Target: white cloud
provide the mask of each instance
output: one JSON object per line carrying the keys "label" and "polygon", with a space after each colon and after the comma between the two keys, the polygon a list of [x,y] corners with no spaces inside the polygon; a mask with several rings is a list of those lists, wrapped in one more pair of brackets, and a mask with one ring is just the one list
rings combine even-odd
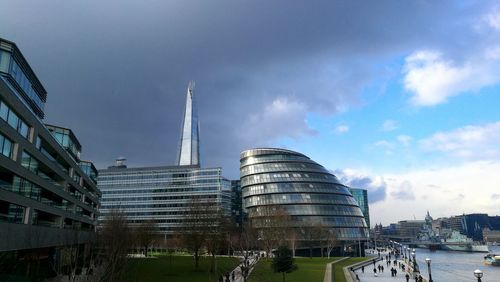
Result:
{"label": "white cloud", "polygon": [[401,135],[397,136],[398,143],[399,141],[404,147],[408,147],[410,144],[413,138],[411,136],[405,135]]}
{"label": "white cloud", "polygon": [[380,141],[376,141],[373,145],[376,147],[379,147],[387,149],[392,149],[394,148],[394,144],[386,140],[378,140]]}
{"label": "white cloud", "polygon": [[349,126],[345,125],[338,125],[335,129],[335,131],[339,134],[345,133],[349,131],[350,127],[349,129]]}
{"label": "white cloud", "polygon": [[491,50],[489,55],[487,54],[469,59],[459,66],[451,60],[444,59],[441,53],[437,51],[424,50],[415,52],[405,58],[406,63],[403,71],[404,75],[404,88],[414,94],[411,98],[411,103],[417,106],[431,106],[446,102],[448,98],[458,95],[464,92],[475,91],[485,86],[491,85],[500,82],[500,78],[497,74],[500,69],[499,63],[490,57],[497,54]]}
{"label": "white cloud", "polygon": [[496,9],[484,17],[489,26],[494,29],[499,30],[500,30],[500,10]]}
{"label": "white cloud", "polygon": [[297,138],[306,135],[313,135],[317,133],[314,129],[310,128],[306,121],[307,109],[306,105],[300,102],[284,97],[277,97],[269,105],[264,108],[262,112],[254,113],[245,123],[242,128],[246,129],[240,133],[240,137],[249,140],[255,140],[258,144],[254,145],[260,145],[267,144],[281,137],[288,137]]}
{"label": "white cloud", "polygon": [[453,156],[468,159],[481,159],[485,160],[492,159],[496,159],[500,157],[500,121],[481,125],[470,125],[450,131],[444,132],[438,132],[428,138],[419,141],[421,148],[427,151],[437,151],[446,153]]}
{"label": "white cloud", "polygon": [[382,130],[387,131],[392,131],[398,128],[398,124],[397,121],[393,120],[385,120],[382,125]]}
{"label": "white cloud", "polygon": [[[500,179],[500,162],[482,161],[477,161],[445,168],[437,168],[421,169],[399,174],[387,174],[381,175],[387,184],[387,197],[382,201],[370,205],[371,222],[382,222],[386,224],[406,219],[423,219],[428,209],[433,217],[440,217],[456,215],[467,213],[487,213],[491,215],[499,215],[498,204],[498,198],[492,200],[492,195],[498,195]],[[412,203],[405,200],[412,197],[416,198]]]}

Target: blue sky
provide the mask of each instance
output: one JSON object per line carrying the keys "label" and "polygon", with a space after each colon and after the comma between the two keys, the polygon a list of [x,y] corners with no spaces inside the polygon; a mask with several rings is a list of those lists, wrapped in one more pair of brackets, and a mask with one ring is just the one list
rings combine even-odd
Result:
{"label": "blue sky", "polygon": [[0,12],[0,37],[16,42],[47,90],[46,121],[73,129],[83,146],[83,157],[93,161],[98,168],[106,168],[117,157],[126,157],[130,167],[174,164],[176,159],[181,120],[187,84],[193,79],[197,82],[195,91],[201,124],[201,165],[223,167],[225,175],[231,179],[239,178],[239,153],[246,149],[265,146],[283,146],[306,154],[332,171],[346,184],[368,189],[372,221],[386,223],[415,217],[423,218],[428,209],[434,217],[476,212],[499,214],[500,198],[500,5],[495,1],[315,1],[150,0],[146,3],[134,1],[89,0],[84,2],[64,1],[6,0]]}

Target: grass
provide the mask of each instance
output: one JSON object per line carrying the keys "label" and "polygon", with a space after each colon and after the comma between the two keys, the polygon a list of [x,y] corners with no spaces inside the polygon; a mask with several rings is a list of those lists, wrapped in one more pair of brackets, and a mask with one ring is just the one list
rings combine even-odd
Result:
{"label": "grass", "polygon": [[192,256],[171,256],[165,255],[154,258],[131,258],[128,262],[126,277],[128,281],[158,281],[181,282],[213,282],[218,280],[219,276],[233,270],[239,263],[239,259],[232,257],[217,257],[217,273],[210,273],[209,271],[211,262],[209,257],[201,257],[198,271],[194,269],[194,260]]}
{"label": "grass", "polygon": [[346,282],[346,279],[344,275],[343,268],[349,265],[350,265],[363,261],[367,260],[371,260],[373,258],[363,257],[356,257],[354,258],[350,258],[348,259],[332,265],[332,281],[337,282]]}
{"label": "grass", "polygon": [[[295,258],[295,262],[299,268],[296,271],[286,274],[286,282],[303,282],[305,281],[310,282],[322,282],[324,278],[324,273],[327,262],[328,263],[336,260],[340,258]],[[261,259],[256,266],[250,275],[249,282],[282,282],[282,273],[274,273],[271,267],[271,259]]]}

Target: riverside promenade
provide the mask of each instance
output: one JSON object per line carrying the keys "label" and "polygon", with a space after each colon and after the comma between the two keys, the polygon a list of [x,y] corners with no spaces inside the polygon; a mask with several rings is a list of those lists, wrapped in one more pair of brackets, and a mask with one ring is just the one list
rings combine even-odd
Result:
{"label": "riverside promenade", "polygon": [[[355,275],[358,275],[359,281],[362,282],[377,282],[406,281],[406,274],[408,273],[410,278],[409,279],[410,282],[414,282],[416,281],[413,277],[413,271],[412,267],[407,264],[408,263],[401,259],[396,260],[396,265],[394,265],[394,255],[391,255],[390,265],[387,264],[386,256],[390,256],[388,251],[383,251],[385,252],[380,252],[380,261],[379,258],[378,253],[373,253],[369,255],[374,259],[355,266],[353,265],[354,273],[350,275],[346,275],[347,281],[356,282]],[[397,272],[395,276],[391,276],[391,268],[395,268]],[[350,267],[347,267],[347,271],[344,272],[349,274]],[[400,267],[400,265],[404,265],[405,271]],[[421,281],[428,282],[424,277]],[[364,273],[362,270],[361,266],[364,266]],[[381,270],[383,266],[383,271],[379,271],[379,267]],[[375,274],[374,269],[378,270]]]}

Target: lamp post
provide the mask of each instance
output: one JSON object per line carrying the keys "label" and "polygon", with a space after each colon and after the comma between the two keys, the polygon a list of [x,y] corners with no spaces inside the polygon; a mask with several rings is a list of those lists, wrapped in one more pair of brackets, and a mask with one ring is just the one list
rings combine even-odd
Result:
{"label": "lamp post", "polygon": [[418,265],[416,261],[416,253],[414,248],[412,253],[413,261],[413,271],[415,279],[417,276],[418,278],[419,273],[419,269]]}
{"label": "lamp post", "polygon": [[483,277],[483,272],[481,270],[477,269],[474,272],[474,276],[476,277],[478,282],[481,282],[481,278]]}
{"label": "lamp post", "polygon": [[428,266],[429,278],[429,282],[433,282],[431,272],[431,260],[430,258],[426,258],[425,260]]}

